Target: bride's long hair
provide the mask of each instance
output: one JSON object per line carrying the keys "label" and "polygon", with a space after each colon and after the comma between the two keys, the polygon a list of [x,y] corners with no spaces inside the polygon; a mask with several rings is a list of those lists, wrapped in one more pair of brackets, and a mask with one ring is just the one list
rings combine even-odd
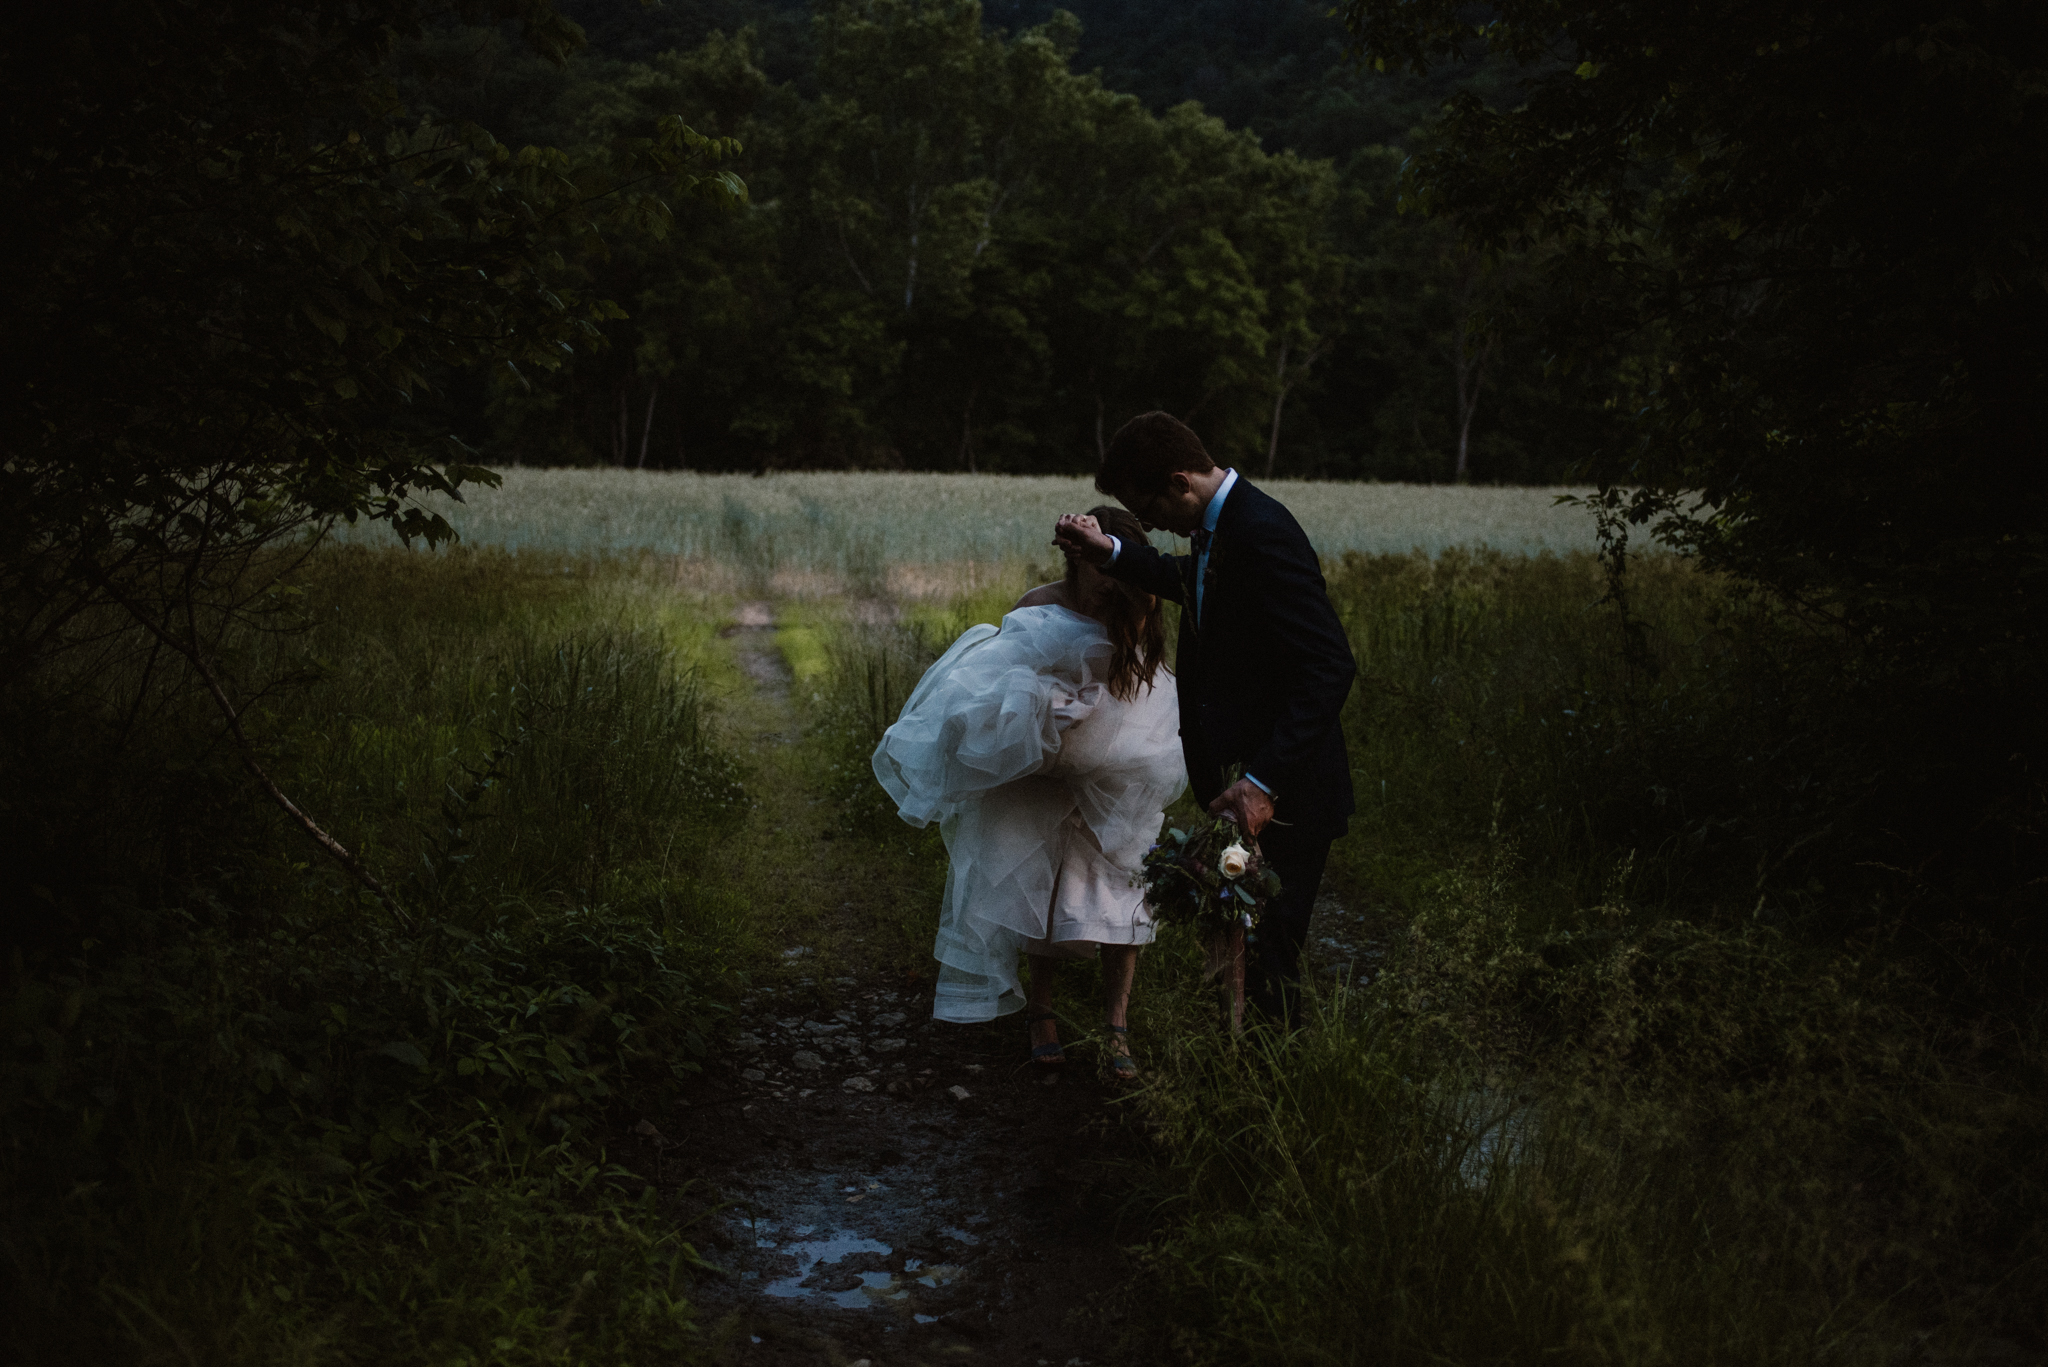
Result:
{"label": "bride's long hair", "polygon": [[[1108,580],[1112,591],[1101,613],[1112,645],[1112,658],[1106,685],[1113,696],[1127,702],[1136,697],[1140,687],[1151,683],[1162,664],[1164,652],[1163,622],[1157,598],[1116,580]],[[1119,505],[1103,505],[1088,510],[1104,532],[1126,543],[1144,543],[1147,534],[1137,517]],[[1070,563],[1065,582],[1072,601],[1080,602],[1079,569]]]}

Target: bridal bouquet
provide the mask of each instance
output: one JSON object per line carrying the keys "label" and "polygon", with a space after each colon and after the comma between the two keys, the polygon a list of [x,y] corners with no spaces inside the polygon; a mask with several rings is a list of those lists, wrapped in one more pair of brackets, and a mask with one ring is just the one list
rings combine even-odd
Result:
{"label": "bridal bouquet", "polygon": [[1221,816],[1194,823],[1188,831],[1171,827],[1145,857],[1140,877],[1156,921],[1190,925],[1208,939],[1255,927],[1263,907],[1282,890],[1279,876],[1264,865],[1256,839],[1243,833],[1229,816]]}

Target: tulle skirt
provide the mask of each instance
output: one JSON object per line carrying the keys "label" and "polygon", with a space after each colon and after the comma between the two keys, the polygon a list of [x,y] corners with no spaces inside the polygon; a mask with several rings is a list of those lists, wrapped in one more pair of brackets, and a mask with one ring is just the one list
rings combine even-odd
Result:
{"label": "tulle skirt", "polygon": [[874,754],[874,770],[906,821],[922,826],[937,821],[949,852],[949,874],[934,953],[940,964],[934,1014],[944,1020],[978,1022],[1022,1008],[1019,954],[1092,955],[1101,944],[1148,944],[1154,931],[1137,876],[1169,805],[1185,786],[1173,678],[1163,669],[1129,701],[1114,698],[1103,683],[1111,648],[1101,625],[1062,607],[1014,610],[998,629],[984,624],[968,630],[926,674]]}

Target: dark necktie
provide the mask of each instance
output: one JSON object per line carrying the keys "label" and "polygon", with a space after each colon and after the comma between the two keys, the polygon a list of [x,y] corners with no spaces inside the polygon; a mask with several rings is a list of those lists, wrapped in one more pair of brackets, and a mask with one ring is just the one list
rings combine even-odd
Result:
{"label": "dark necktie", "polygon": [[1189,587],[1186,600],[1190,612],[1189,617],[1195,622],[1198,631],[1202,605],[1199,587],[1203,577],[1201,571],[1205,568],[1202,558],[1208,553],[1213,537],[1213,532],[1205,527],[1190,533],[1192,552],[1188,562]]}

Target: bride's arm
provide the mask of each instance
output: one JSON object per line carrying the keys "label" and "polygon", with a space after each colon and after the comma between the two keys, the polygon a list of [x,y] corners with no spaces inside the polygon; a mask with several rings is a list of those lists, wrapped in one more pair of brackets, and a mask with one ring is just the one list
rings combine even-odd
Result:
{"label": "bride's arm", "polygon": [[1186,558],[1162,554],[1144,541],[1127,541],[1104,534],[1093,516],[1068,514],[1061,517],[1055,527],[1055,544],[1071,559],[1081,559],[1110,576],[1161,598],[1184,603]]}
{"label": "bride's arm", "polygon": [[1015,603],[1014,608],[1024,608],[1040,606],[1067,606],[1063,582],[1055,581],[1029,590]]}

